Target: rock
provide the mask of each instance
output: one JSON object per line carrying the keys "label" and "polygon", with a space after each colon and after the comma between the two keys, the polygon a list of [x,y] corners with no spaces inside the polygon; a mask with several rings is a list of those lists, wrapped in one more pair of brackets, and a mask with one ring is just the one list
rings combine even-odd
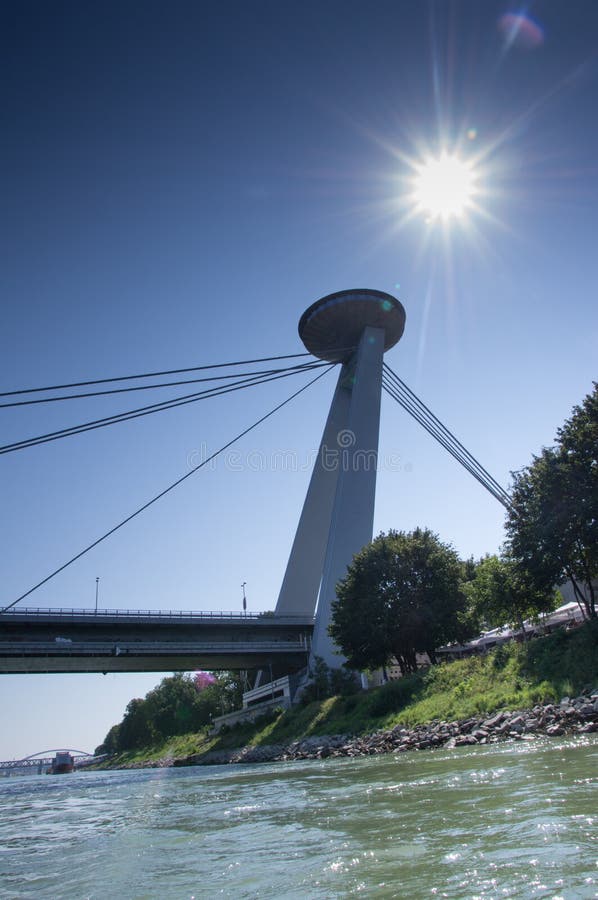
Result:
{"label": "rock", "polygon": [[546,729],[546,734],[550,736],[556,736],[563,735],[565,732],[563,727],[557,724],[549,725]]}
{"label": "rock", "polygon": [[460,723],[459,729],[462,734],[466,734],[472,731],[477,725],[477,719],[472,718],[464,721],[465,722]]}
{"label": "rock", "polygon": [[488,719],[483,721],[482,726],[487,729],[492,730],[502,723],[506,716],[506,713],[500,712]]}

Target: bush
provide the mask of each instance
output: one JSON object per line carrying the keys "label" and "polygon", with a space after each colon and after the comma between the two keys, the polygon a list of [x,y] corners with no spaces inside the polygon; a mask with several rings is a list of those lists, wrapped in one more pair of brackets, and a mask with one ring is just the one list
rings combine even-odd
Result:
{"label": "bush", "polygon": [[558,687],[563,692],[575,693],[584,689],[596,687],[598,680],[598,620],[592,620],[570,633],[561,628],[553,634],[533,641],[528,644],[524,666],[527,674],[535,680],[542,682],[547,681]]}
{"label": "bush", "polygon": [[498,646],[494,651],[492,657],[492,668],[498,671],[504,669],[510,657],[507,647],[503,644]]}
{"label": "bush", "polygon": [[347,697],[360,691],[360,685],[355,672],[345,668],[331,669],[321,657],[315,657],[314,667],[311,673],[311,681],[302,692],[300,702],[304,705],[334,696]]}
{"label": "bush", "polygon": [[383,716],[391,713],[398,712],[411,702],[423,690],[423,681],[420,675],[411,675],[389,682],[372,693],[369,708],[370,713],[374,716]]}

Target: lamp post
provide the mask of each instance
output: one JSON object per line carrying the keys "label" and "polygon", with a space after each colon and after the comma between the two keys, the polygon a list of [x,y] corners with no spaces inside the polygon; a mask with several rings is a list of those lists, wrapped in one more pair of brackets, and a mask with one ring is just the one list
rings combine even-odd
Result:
{"label": "lamp post", "polygon": [[242,599],[243,607],[243,612],[246,613],[247,606],[246,599],[246,595],[245,590],[246,582],[243,582],[241,586],[242,586],[243,594],[243,601]]}
{"label": "lamp post", "polygon": [[95,602],[95,614],[97,614],[98,606],[98,599],[99,581],[99,577],[96,577],[96,581]]}

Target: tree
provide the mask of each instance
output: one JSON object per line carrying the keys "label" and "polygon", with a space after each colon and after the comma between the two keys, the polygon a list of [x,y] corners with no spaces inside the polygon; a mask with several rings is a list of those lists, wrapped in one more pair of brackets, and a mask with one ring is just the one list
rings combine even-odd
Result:
{"label": "tree", "polygon": [[346,576],[337,586],[337,598],[332,605],[332,619],[328,632],[347,658],[346,666],[359,670],[384,667],[393,656],[405,672],[416,671],[416,654],[426,652],[433,661],[436,647],[461,635],[459,615],[464,609],[464,597],[461,589],[462,565],[455,551],[429,530],[419,528],[410,533],[392,531],[380,535],[355,556]]}
{"label": "tree", "polygon": [[521,568],[511,558],[488,555],[476,565],[474,577],[462,586],[469,603],[473,614],[484,628],[501,627],[504,623],[515,624],[525,633],[524,620],[535,617],[538,613],[553,610],[555,603],[555,589],[538,591],[530,579],[525,577]]}
{"label": "tree", "polygon": [[146,706],[146,714],[153,732],[160,738],[165,738],[191,731],[196,730],[209,721],[209,715],[203,714],[202,706],[198,692],[194,682],[190,677],[182,673],[178,673],[163,679],[159,685],[147,694],[144,702]]}
{"label": "tree", "polygon": [[596,617],[596,581],[598,577],[598,384],[594,384],[594,389],[558,431],[556,445],[542,450],[530,466],[515,474],[512,492],[512,506],[507,515],[508,552],[519,567],[533,582],[539,592],[567,580],[571,581],[577,599],[589,618]]}
{"label": "tree", "polygon": [[213,699],[219,710],[217,715],[224,714],[239,709],[242,705],[244,688],[241,673],[236,671],[223,671],[218,673],[215,683],[206,692]]}
{"label": "tree", "polygon": [[143,747],[149,745],[155,737],[155,730],[149,718],[147,705],[145,700],[137,698],[130,701],[126,708],[124,717],[118,728],[116,743],[118,751]]}
{"label": "tree", "polygon": [[114,725],[109,730],[104,740],[94,751],[94,755],[98,756],[106,754],[112,755],[118,752],[119,744],[119,735],[120,725]]}
{"label": "tree", "polygon": [[458,617],[461,627],[461,633],[462,637],[470,637],[479,634],[485,624],[484,618],[480,616],[478,608],[472,599],[469,585],[475,578],[478,564],[472,556],[462,562],[461,577],[461,588],[466,601],[464,609],[458,613]]}
{"label": "tree", "polygon": [[[214,676],[198,678],[180,673],[165,678],[142,699],[131,700],[127,706],[122,722],[112,727],[98,750],[104,753],[113,753],[144,747],[173,736],[197,731],[211,723],[214,717],[238,708],[241,704],[242,690],[241,681],[237,673],[224,672]],[[199,673],[205,677],[209,673]]]}

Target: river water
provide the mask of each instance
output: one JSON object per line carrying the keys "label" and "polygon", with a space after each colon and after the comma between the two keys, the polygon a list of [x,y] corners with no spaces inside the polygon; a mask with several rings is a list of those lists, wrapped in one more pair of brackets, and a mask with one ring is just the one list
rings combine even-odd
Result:
{"label": "river water", "polygon": [[0,779],[0,897],[52,900],[187,900],[203,898],[330,898],[360,896],[379,898],[598,898],[598,794],[598,735],[379,757],[255,765],[83,773],[61,776],[29,776]]}

